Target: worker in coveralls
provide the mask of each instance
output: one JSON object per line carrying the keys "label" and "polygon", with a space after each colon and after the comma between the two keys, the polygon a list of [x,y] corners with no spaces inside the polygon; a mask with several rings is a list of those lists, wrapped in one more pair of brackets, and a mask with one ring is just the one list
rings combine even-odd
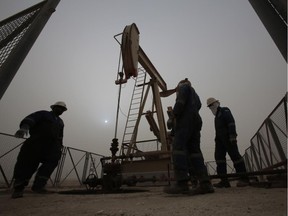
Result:
{"label": "worker in coveralls", "polygon": [[[172,156],[175,181],[176,179],[176,184],[164,188],[164,192],[170,194],[188,194],[192,195],[197,194],[213,193],[214,190],[207,172],[207,169],[204,163],[204,159],[200,147],[200,133],[202,126],[202,120],[199,111],[201,107],[201,102],[199,97],[191,85],[190,81],[187,78],[179,82],[176,88],[176,102],[173,108],[173,119],[169,119],[167,123],[168,128],[173,127],[174,138],[172,144]],[[191,181],[191,174],[196,177],[199,182],[199,184],[197,188],[189,190],[188,182]]]}
{"label": "worker in coveralls", "polygon": [[[57,167],[59,159],[61,158],[63,134],[64,125],[63,120],[59,117],[67,108],[65,103],[60,101],[52,105],[51,106],[52,111],[45,111],[43,110],[32,113],[23,119],[20,124],[20,129],[15,133],[15,137],[22,138],[29,133],[30,137],[24,141],[17,158],[14,170],[14,181],[12,198],[18,198],[23,197],[23,193],[25,186],[27,186],[32,175],[36,172],[35,178],[31,190],[37,193],[46,193],[45,185],[56,167]],[[38,169],[38,167],[41,162],[41,165]]]}
{"label": "worker in coveralls", "polygon": [[224,175],[227,175],[227,170],[226,154],[227,152],[233,162],[233,165],[237,173],[241,174],[240,179],[237,183],[237,186],[240,187],[249,186],[249,179],[246,173],[246,169],[244,161],[242,156],[240,155],[237,144],[237,136],[235,122],[234,118],[229,108],[220,106],[220,102],[214,98],[207,98],[207,105],[215,117],[214,121],[216,134],[215,141],[216,144],[215,149],[215,158],[217,166],[217,174],[222,176],[221,181],[213,185],[214,187],[221,188],[227,188],[231,187],[228,178]]}

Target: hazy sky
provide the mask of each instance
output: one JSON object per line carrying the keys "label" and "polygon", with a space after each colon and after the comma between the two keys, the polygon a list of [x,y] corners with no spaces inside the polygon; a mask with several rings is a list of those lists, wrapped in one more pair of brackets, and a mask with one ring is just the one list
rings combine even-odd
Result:
{"label": "hazy sky", "polygon": [[[145,0],[62,0],[46,25],[0,102],[0,132],[14,134],[23,118],[32,112],[42,109],[50,110],[50,105],[59,100],[67,102],[68,110],[61,116],[65,122],[64,145],[110,156],[110,143],[114,137],[115,121],[119,86],[115,85],[119,54],[119,44],[114,40],[113,36],[122,32],[125,26],[135,22],[140,32],[140,45],[166,82],[169,88],[174,88],[181,79],[188,77],[202,100],[201,114],[203,119],[202,140],[202,150],[206,161],[214,160],[214,117],[206,105],[206,98],[213,97],[219,99],[222,106],[228,106],[233,112],[236,122],[239,147],[241,154],[250,146],[250,140],[265,119],[286,93],[287,89],[287,64],[250,4],[248,0]],[[0,0],[0,20],[7,18],[39,2],[35,0]],[[131,94],[131,87],[135,83],[130,79],[122,91],[121,110],[126,113]],[[122,141],[123,128],[126,118],[121,112],[117,138]],[[174,106],[175,94],[162,101],[166,117],[167,106]],[[146,127],[147,134],[151,134]]]}

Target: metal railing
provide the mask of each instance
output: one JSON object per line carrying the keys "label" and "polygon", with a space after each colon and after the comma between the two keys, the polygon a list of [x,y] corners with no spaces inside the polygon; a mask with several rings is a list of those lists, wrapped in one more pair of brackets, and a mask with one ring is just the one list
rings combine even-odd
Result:
{"label": "metal railing", "polygon": [[[256,133],[250,140],[251,146],[245,150],[243,157],[247,168],[247,172],[250,173],[260,175],[269,171],[281,171],[280,173],[287,173],[287,93],[271,113],[265,120]],[[63,147],[62,156],[57,167],[51,176],[49,184],[55,187],[67,186],[73,183],[81,187],[90,174],[92,174],[97,177],[102,174],[102,168],[101,159],[105,156],[98,154],[89,152],[69,147]],[[19,139],[9,134],[0,133],[0,187],[10,187],[13,180],[13,165],[15,164],[19,151],[24,139]],[[216,177],[216,161],[210,161],[206,163],[208,172],[211,177]],[[235,171],[232,160],[227,160],[227,173],[231,175],[235,175]]]}
{"label": "metal railing", "polygon": [[248,171],[251,172],[266,170],[279,169],[287,169],[287,93],[271,113],[265,120],[256,133],[250,140],[251,145],[245,152],[244,157]]}
{"label": "metal railing", "polygon": [[[247,148],[243,156],[246,166],[247,172],[252,174],[271,173],[283,173],[287,173],[287,92],[286,94],[274,109],[271,113],[264,121],[254,136],[253,136],[250,141],[251,146]],[[216,176],[216,161],[210,161],[206,163],[207,168],[210,176]],[[229,159],[227,162],[227,171],[228,175],[236,172],[233,166],[233,162]]]}
{"label": "metal railing", "polygon": [[[62,155],[57,167],[52,174],[50,180],[47,184],[54,187],[69,186],[82,186],[84,182],[90,174],[92,174],[97,177],[101,174],[102,169],[100,160],[105,156],[99,154],[64,146],[62,150]],[[13,174],[14,166],[16,162],[18,154],[23,143],[25,139],[16,138],[12,135],[3,133],[0,133],[0,141],[1,145],[0,150],[0,188],[8,188],[12,186],[13,180]]]}

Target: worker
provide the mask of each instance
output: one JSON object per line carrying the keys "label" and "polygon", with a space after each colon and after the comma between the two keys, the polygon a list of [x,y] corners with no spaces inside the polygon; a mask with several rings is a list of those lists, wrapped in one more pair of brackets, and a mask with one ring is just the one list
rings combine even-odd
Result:
{"label": "worker", "polygon": [[24,142],[17,157],[17,160],[14,169],[14,174],[13,176],[14,180],[12,198],[18,198],[23,197],[23,193],[25,186],[27,186],[33,174],[36,172],[35,178],[31,190],[37,193],[46,193],[45,185],[56,167],[61,156],[62,152],[63,133],[64,125],[63,120],[59,117],[63,112],[67,110],[66,104],[61,101],[50,106],[52,110],[50,111],[43,110],[34,112],[23,119],[20,123],[20,129],[15,133],[15,137],[19,138],[23,138],[28,135],[28,131],[30,135]]}
{"label": "worker", "polygon": [[[181,81],[180,81],[176,88],[176,101],[173,108],[173,120],[168,120],[167,124],[173,122],[174,137],[172,145],[172,157],[174,172],[174,177],[176,181],[176,184],[170,186],[164,187],[164,192],[170,194],[188,194],[192,195],[209,193],[213,193],[214,189],[209,178],[200,147],[200,132],[202,128],[202,120],[199,111],[201,107],[201,102],[199,97],[191,85],[190,81],[187,78]],[[190,190],[188,182],[192,180],[195,176],[199,182],[197,188]],[[190,177],[190,173],[194,175]]]}
{"label": "worker", "polygon": [[235,121],[233,115],[228,107],[221,107],[219,101],[212,97],[207,99],[207,105],[215,117],[214,121],[216,134],[215,139],[215,157],[217,168],[217,174],[221,176],[221,181],[213,185],[214,187],[221,188],[227,188],[231,187],[230,183],[227,177],[227,167],[226,154],[227,152],[233,162],[233,165],[237,173],[241,174],[239,181],[237,182],[237,186],[240,187],[249,186],[249,179],[246,173],[246,169],[244,161],[242,156],[240,155],[237,144],[237,135]]}

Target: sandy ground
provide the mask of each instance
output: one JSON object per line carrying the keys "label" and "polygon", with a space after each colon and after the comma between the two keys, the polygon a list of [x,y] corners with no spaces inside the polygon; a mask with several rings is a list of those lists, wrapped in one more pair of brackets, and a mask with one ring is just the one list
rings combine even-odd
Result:
{"label": "sandy ground", "polygon": [[[250,187],[238,188],[232,185],[232,187],[223,189],[215,189],[215,193],[195,196],[179,195],[168,195],[162,192],[163,187],[147,187],[127,188],[128,193],[121,193],[107,194],[99,193],[87,194],[84,188],[78,189],[65,188],[59,189],[54,193],[43,195],[32,193],[28,187],[23,198],[15,199],[11,199],[11,191],[7,190],[0,190],[0,215],[7,216],[31,216],[35,215],[44,216],[83,216],[159,216],[227,216],[287,216],[287,188],[268,188]],[[73,194],[63,194],[64,191],[73,192]],[[143,190],[141,193],[138,189]]]}

